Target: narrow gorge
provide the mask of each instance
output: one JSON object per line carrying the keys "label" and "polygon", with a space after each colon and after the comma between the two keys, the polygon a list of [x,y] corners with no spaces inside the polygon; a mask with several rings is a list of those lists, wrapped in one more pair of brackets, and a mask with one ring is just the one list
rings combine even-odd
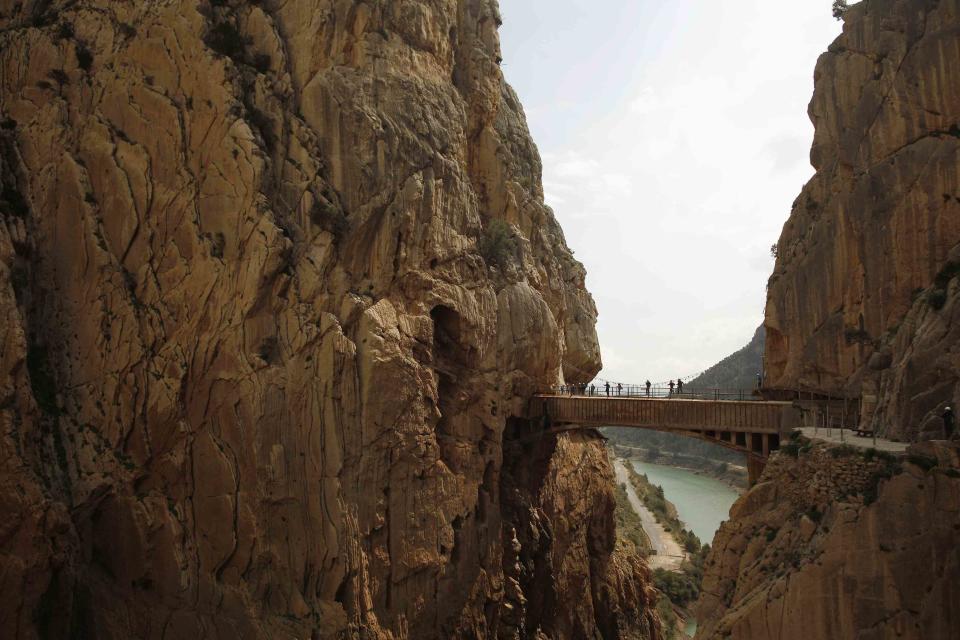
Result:
{"label": "narrow gorge", "polygon": [[[809,116],[816,127],[810,161],[816,171],[796,200],[772,254],[763,323],[752,342],[699,376],[667,384],[603,380],[597,304],[545,194],[544,160],[548,177],[570,179],[563,195],[598,185],[623,195],[631,178],[584,156],[567,158],[602,175],[550,174],[550,150],[541,159],[517,94],[504,78],[499,0],[0,0],[0,638],[13,640],[676,640],[689,613],[697,638],[734,640],[954,640],[960,638],[960,439],[952,415],[960,400],[960,0],[839,0],[833,4],[844,31],[817,62]],[[680,518],[667,495],[623,467],[618,488],[611,453],[686,467],[724,480],[742,493],[707,549]],[[654,369],[648,362],[629,364],[607,333],[635,326],[631,343],[657,341],[643,332],[644,317],[663,288],[638,260],[633,271],[592,269],[591,289],[613,281],[620,296],[650,303],[622,306],[635,315],[603,326],[606,361],[611,371]],[[589,207],[562,219],[574,238],[588,225],[604,232],[604,254],[634,253]],[[579,48],[577,64],[615,68],[609,54],[589,50],[598,35],[567,15]],[[669,234],[688,234],[691,248],[712,245],[724,233],[670,218]],[[645,85],[629,108],[631,119],[664,117],[658,94]],[[652,541],[640,514],[660,525],[673,557],[647,560]],[[725,327],[719,307],[694,300],[707,333]],[[682,269],[699,257],[677,256],[664,277],[671,287],[688,281]],[[704,257],[700,287],[730,288]],[[661,571],[674,569],[685,600],[672,602]],[[571,101],[611,98],[570,82]],[[678,169],[699,190],[695,158]],[[613,77],[618,101],[625,102],[630,78]],[[651,17],[648,34],[666,39],[671,33]],[[623,128],[602,140],[630,146]],[[664,155],[673,142],[650,141]]]}
{"label": "narrow gorge", "polygon": [[944,415],[960,398],[960,76],[960,3],[955,0],[864,0],[843,13],[843,33],[818,60],[810,112],[816,131],[811,157],[816,173],[797,199],[777,245],[777,263],[769,283],[766,313],[766,385],[772,389],[804,389],[855,400],[862,408],[858,427],[888,439],[919,443],[898,454],[796,438],[780,450],[756,486],[731,508],[731,518],[718,532],[708,561],[699,608],[699,638],[810,640],[838,638],[944,640],[960,636],[960,447]]}

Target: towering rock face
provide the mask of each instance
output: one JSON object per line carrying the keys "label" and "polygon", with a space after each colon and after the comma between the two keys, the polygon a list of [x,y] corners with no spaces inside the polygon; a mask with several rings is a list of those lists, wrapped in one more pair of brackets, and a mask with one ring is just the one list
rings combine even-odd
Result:
{"label": "towering rock face", "polygon": [[955,349],[960,337],[960,300],[957,276],[960,272],[960,78],[960,2],[956,0],[866,0],[851,7],[844,19],[844,32],[818,62],[810,114],[817,130],[811,157],[817,172],[798,198],[779,241],[776,268],[770,280],[765,326],[768,332],[766,351],[767,386],[815,389],[863,396],[864,420],[888,435],[904,438],[940,436],[943,428],[937,416],[946,404],[960,401],[960,357]]}
{"label": "towering rock face", "polygon": [[731,508],[731,520],[720,527],[708,558],[698,610],[698,638],[813,640],[852,638],[921,640],[960,637],[960,582],[960,444],[923,443],[914,445],[905,460],[877,456],[864,450],[828,449],[822,445],[803,446],[792,456],[779,454],[769,464],[760,482]]}
{"label": "towering rock face", "polygon": [[[590,378],[600,368],[594,305],[552,213],[543,203],[539,161],[516,98],[499,73],[496,0],[26,1],[0,7],[0,417],[0,635],[6,638],[518,637],[565,625],[553,619],[575,609],[582,633],[628,628],[617,613],[644,606],[642,590],[623,588],[614,562],[610,486],[549,464],[534,483],[503,494],[505,426],[538,387]],[[583,505],[563,522],[562,579],[517,561],[529,531],[544,527],[565,499]],[[554,608],[528,622],[525,590],[552,589]],[[574,446],[609,476],[601,445],[588,439]]]}

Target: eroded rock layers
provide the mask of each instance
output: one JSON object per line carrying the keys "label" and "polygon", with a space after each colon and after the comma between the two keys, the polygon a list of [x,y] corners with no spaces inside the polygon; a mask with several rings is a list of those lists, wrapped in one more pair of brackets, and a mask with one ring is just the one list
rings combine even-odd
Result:
{"label": "eroded rock layers", "polygon": [[779,241],[776,268],[770,280],[767,308],[766,384],[771,387],[813,389],[863,397],[863,421],[890,436],[905,438],[942,437],[942,425],[937,417],[947,403],[960,401],[960,206],[960,73],[960,3],[956,0],[866,0],[851,7],[844,18],[844,32],[818,61],[810,113],[817,132],[810,158],[817,171],[798,198]]}
{"label": "eroded rock layers", "polygon": [[[535,389],[562,381],[587,381],[600,367],[594,303],[541,191],[539,159],[516,98],[499,73],[496,0],[28,1],[0,4],[0,527],[0,635],[6,638],[531,637],[537,633],[628,633],[619,613],[633,609],[643,634],[644,588],[628,587],[624,571],[644,579],[642,567],[613,560],[611,476],[600,443],[552,438],[542,477],[512,487],[524,500],[502,503],[505,425]],[[540,530],[553,531],[551,572],[523,546]],[[553,594],[552,609],[525,610],[537,588]],[[591,460],[590,473],[567,474],[566,460]]]}
{"label": "eroded rock layers", "polygon": [[916,443],[903,459],[867,451],[805,444],[792,455],[776,455],[758,484],[732,507],[730,520],[721,526],[707,561],[699,610],[698,638],[829,640],[836,638],[921,640],[960,637],[960,582],[960,443]]}

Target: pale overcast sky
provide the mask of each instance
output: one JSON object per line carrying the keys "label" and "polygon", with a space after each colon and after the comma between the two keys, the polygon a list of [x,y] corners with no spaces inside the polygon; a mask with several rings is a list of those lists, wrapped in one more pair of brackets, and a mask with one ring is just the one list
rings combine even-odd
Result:
{"label": "pale overcast sky", "polygon": [[766,281],[773,267],[770,251],[803,184],[814,173],[808,158],[814,130],[806,112],[813,88],[813,73],[817,58],[841,31],[841,24],[832,18],[829,0],[500,0],[504,23],[501,32],[505,76],[521,96],[531,130],[543,159],[546,202],[554,209],[572,249],[588,270],[587,284],[597,301],[605,378],[632,382],[659,381],[697,373],[746,344],[762,321]]}

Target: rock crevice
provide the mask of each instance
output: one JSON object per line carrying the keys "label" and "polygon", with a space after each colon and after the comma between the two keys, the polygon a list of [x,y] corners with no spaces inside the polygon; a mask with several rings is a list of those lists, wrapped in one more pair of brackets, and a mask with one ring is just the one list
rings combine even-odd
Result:
{"label": "rock crevice", "polygon": [[[0,635],[6,637],[197,638],[430,638],[460,629],[465,637],[510,637],[505,610],[522,608],[531,588],[555,590],[559,609],[582,598],[553,574],[522,588],[503,552],[528,522],[503,518],[504,430],[534,391],[564,381],[586,381],[600,369],[594,305],[540,186],[540,162],[518,101],[499,72],[498,9],[494,0],[126,2],[122,0],[31,1],[0,10],[0,484]],[[579,623],[587,636],[618,623],[610,601],[642,602],[617,575],[590,567],[608,561],[613,548],[576,539],[567,572],[595,576],[596,612]],[[480,243],[495,223],[504,226],[511,250],[495,263],[482,255]],[[569,490],[602,504],[610,492],[591,478],[578,478],[549,496],[560,501]],[[596,458],[592,473],[609,475],[609,465]],[[582,517],[608,518],[600,508]]]}

